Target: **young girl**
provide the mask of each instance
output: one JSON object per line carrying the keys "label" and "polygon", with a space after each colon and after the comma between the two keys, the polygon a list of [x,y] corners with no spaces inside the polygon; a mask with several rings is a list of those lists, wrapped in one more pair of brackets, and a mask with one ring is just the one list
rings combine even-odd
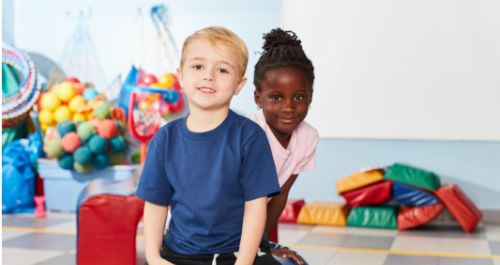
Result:
{"label": "young girl", "polygon": [[[300,172],[315,168],[315,161],[316,147],[319,139],[317,131],[304,120],[308,112],[312,100],[314,77],[314,67],[306,55],[297,36],[291,31],[285,31],[278,28],[264,35],[265,41],[263,47],[264,51],[256,64],[254,74],[254,82],[256,89],[254,93],[254,100],[261,112],[250,117],[264,129],[270,143],[273,157],[277,171],[281,192],[278,196],[273,197],[268,203],[267,216],[265,231],[267,235],[271,234],[286,204],[290,190]],[[284,264],[290,264],[285,260],[278,257],[291,258],[299,264],[304,264],[303,259],[294,252],[286,248],[278,248],[273,250],[273,254]]]}

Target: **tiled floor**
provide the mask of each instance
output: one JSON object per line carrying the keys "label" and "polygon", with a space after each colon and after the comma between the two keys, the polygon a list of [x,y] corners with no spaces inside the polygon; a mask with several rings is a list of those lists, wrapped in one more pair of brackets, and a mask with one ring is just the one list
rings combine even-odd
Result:
{"label": "tiled floor", "polygon": [[[301,254],[312,265],[336,265],[341,264],[358,265],[390,265],[433,264],[438,265],[459,264],[478,265],[483,264],[500,265],[500,225],[490,225],[482,226],[473,234],[465,234],[457,227],[430,226],[423,229],[399,232],[394,230],[291,225],[280,225],[280,240],[282,244],[290,246]],[[2,264],[9,265],[70,265],[76,263],[75,241],[76,237],[75,214],[49,213],[49,217],[45,219],[36,219],[29,215],[3,215],[2,220]],[[139,227],[139,235],[137,239],[138,264],[144,264],[142,229]]]}

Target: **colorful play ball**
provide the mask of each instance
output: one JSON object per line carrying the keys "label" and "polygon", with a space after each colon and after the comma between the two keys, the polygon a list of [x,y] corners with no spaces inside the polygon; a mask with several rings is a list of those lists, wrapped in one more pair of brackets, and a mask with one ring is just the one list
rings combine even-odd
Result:
{"label": "colorful play ball", "polygon": [[70,132],[76,132],[76,127],[74,123],[68,120],[65,120],[58,124],[57,127],[59,134],[59,135],[63,137],[65,135]]}
{"label": "colorful play ball", "polygon": [[102,120],[98,127],[97,128],[98,134],[107,139],[110,139],[116,136],[119,132],[118,127],[115,121],[114,120],[106,119],[107,120]]}
{"label": "colorful play ball", "polygon": [[127,142],[123,136],[119,135],[110,140],[110,146],[112,151],[117,153],[125,151],[128,145]]}
{"label": "colorful play ball", "polygon": [[87,115],[84,115],[86,114],[76,112],[76,113],[73,114],[72,119],[73,122],[79,122],[86,121],[87,119]]}
{"label": "colorful play ball", "polygon": [[150,85],[158,82],[158,79],[152,74],[144,74],[140,77],[138,86],[150,86]]}
{"label": "colorful play ball", "polygon": [[176,79],[175,75],[171,73],[166,73],[168,74],[164,74],[159,77],[157,83],[160,87],[165,88],[171,88],[174,84],[176,80]]}
{"label": "colorful play ball", "polygon": [[123,164],[124,158],[124,157],[123,153],[115,153],[113,152],[109,154],[110,161],[111,165],[118,165]]}
{"label": "colorful play ball", "polygon": [[75,77],[70,77],[66,79],[66,81],[73,84],[73,85],[79,83],[81,83],[79,79]]}
{"label": "colorful play ball", "polygon": [[104,153],[108,147],[108,140],[99,135],[94,135],[90,138],[88,146],[91,152],[97,154]]}
{"label": "colorful play ball", "polygon": [[110,160],[107,154],[100,154],[96,155],[93,162],[94,166],[98,169],[103,169],[107,167],[110,163]]}
{"label": "colorful play ball", "polygon": [[83,95],[84,90],[87,88],[84,84],[80,83],[73,83],[73,87],[76,95]]}
{"label": "colorful play ball", "polygon": [[71,170],[73,169],[74,160],[72,155],[70,154],[63,154],[63,155],[59,157],[58,162],[59,166],[64,169]]}
{"label": "colorful play ball", "polygon": [[43,148],[48,158],[56,158],[60,157],[63,153],[64,152],[62,147],[61,140],[57,139],[53,139],[55,140],[50,141],[44,145],[44,148]]}
{"label": "colorful play ball", "polygon": [[74,89],[71,83],[69,82],[61,82],[63,83],[57,84],[54,88],[54,92],[59,99],[64,102],[69,102],[70,99],[74,97],[75,93]]}
{"label": "colorful play ball", "polygon": [[91,87],[87,87],[83,92],[83,96],[86,101],[92,101],[98,94],[98,93],[95,88]]}
{"label": "colorful play ball", "polygon": [[69,108],[65,105],[61,105],[55,110],[54,114],[54,118],[57,123],[59,123],[65,120],[71,120],[72,114]]}
{"label": "colorful play ball", "polygon": [[62,146],[65,152],[71,153],[78,149],[79,148],[81,144],[81,140],[77,133],[73,132],[68,132],[62,139]]}
{"label": "colorful play ball", "polygon": [[111,116],[111,109],[112,109],[109,103],[102,103],[98,105],[97,105],[94,110],[93,113],[94,117],[99,119],[103,119],[110,118]]}
{"label": "colorful play ball", "polygon": [[83,173],[81,174],[87,173],[91,171],[92,171],[93,167],[91,164],[87,165],[83,165],[75,161],[73,165],[74,169],[79,173]]}
{"label": "colorful play ball", "polygon": [[40,103],[41,109],[50,111],[54,111],[57,107],[59,107],[61,103],[59,99],[55,94],[48,92],[46,93],[44,93],[41,97]]}
{"label": "colorful play ball", "polygon": [[73,155],[74,157],[74,161],[80,164],[81,165],[86,165],[92,162],[92,157],[93,155],[88,146],[83,146],[81,147],[80,147],[75,151]]}
{"label": "colorful play ball", "polygon": [[39,122],[43,124],[50,125],[54,124],[55,120],[54,119],[53,113],[51,111],[44,109],[42,109],[39,113]]}
{"label": "colorful play ball", "polygon": [[70,110],[74,112],[77,112],[81,110],[86,104],[86,102],[83,96],[79,95],[76,95],[70,100],[68,105]]}
{"label": "colorful play ball", "polygon": [[91,138],[91,136],[95,134],[95,129],[93,125],[87,122],[83,122],[79,124],[77,128],[77,133],[81,139],[81,140],[85,142]]}

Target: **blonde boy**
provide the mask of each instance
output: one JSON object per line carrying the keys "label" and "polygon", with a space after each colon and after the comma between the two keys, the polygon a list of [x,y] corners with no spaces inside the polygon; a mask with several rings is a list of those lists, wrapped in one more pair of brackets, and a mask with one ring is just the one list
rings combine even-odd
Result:
{"label": "blonde boy", "polygon": [[[272,154],[265,133],[257,124],[233,112],[229,107],[233,95],[237,95],[246,82],[245,74],[248,58],[247,46],[236,34],[222,27],[210,27],[197,31],[186,39],[183,48],[178,76],[191,111],[187,117],[170,122],[158,131],[149,146],[148,154],[137,191],[137,196],[145,200],[144,225],[146,256],[148,264],[276,264],[271,255],[257,256],[265,225],[267,197],[277,194],[279,190]],[[167,233],[163,235],[168,207],[171,207],[172,216]]]}

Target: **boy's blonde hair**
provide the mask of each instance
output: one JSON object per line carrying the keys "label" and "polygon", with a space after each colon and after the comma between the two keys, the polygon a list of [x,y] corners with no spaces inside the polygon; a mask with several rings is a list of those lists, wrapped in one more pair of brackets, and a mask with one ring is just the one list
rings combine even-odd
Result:
{"label": "boy's blonde hair", "polygon": [[243,40],[239,37],[233,32],[223,27],[217,26],[213,26],[198,30],[187,38],[184,42],[182,50],[180,65],[181,69],[184,63],[186,50],[189,44],[195,40],[201,39],[205,39],[209,41],[214,45],[218,45],[222,44],[227,46],[233,50],[240,62],[239,66],[241,71],[241,76],[244,76],[246,71],[248,60],[248,52],[247,47]]}

